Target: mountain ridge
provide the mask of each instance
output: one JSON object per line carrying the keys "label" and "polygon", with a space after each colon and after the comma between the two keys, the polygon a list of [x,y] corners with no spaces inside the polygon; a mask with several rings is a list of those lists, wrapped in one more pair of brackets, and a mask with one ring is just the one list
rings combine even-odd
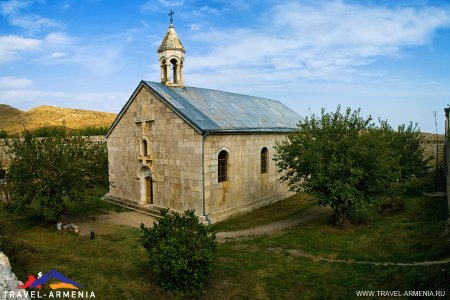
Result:
{"label": "mountain ridge", "polygon": [[65,125],[67,128],[76,129],[92,126],[97,127],[109,127],[117,116],[117,114],[97,111],[73,108],[64,108],[46,105],[43,105],[32,108],[27,111],[23,111],[6,104],[0,104],[0,130],[3,130],[11,134],[19,133],[25,129],[32,130],[39,128],[48,126],[53,127]]}

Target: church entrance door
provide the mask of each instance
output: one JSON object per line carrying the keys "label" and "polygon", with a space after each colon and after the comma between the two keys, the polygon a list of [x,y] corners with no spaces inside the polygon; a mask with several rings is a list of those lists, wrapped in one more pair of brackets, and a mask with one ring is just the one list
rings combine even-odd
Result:
{"label": "church entrance door", "polygon": [[146,204],[153,204],[153,186],[152,179],[151,177],[147,177],[145,178],[146,186]]}

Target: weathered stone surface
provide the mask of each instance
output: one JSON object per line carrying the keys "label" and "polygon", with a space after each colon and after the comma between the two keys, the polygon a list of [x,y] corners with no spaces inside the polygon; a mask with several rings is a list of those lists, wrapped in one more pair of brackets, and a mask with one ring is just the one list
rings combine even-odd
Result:
{"label": "weathered stone surface", "polygon": [[[278,182],[280,176],[272,159],[275,153],[274,144],[284,138],[285,134],[231,134],[209,135],[203,140],[201,135],[144,86],[142,86],[107,139],[108,147],[110,187],[107,197],[146,206],[147,194],[146,177],[151,178],[151,185],[153,201],[150,205],[154,207],[164,207],[179,211],[194,209],[198,215],[207,214],[211,222],[217,222],[237,213],[282,199],[289,195],[286,185]],[[228,174],[229,181],[218,183],[218,154],[222,149],[229,152]],[[264,146],[268,149],[268,173],[261,174],[260,166],[261,160],[261,151]],[[202,161],[202,142],[204,149],[204,165]],[[203,190],[204,192],[205,208],[203,206]],[[140,121],[147,118],[153,121]],[[143,150],[145,143],[147,151]]]}
{"label": "weathered stone surface", "polygon": [[[20,300],[30,299],[27,297],[17,297],[18,294],[22,295],[26,292],[22,289],[17,289],[16,287],[23,284],[22,282],[17,280],[17,278],[13,272],[12,273],[11,267],[9,261],[7,257],[4,253],[0,252],[0,300],[13,300],[18,299],[16,300],[22,299]],[[12,295],[9,293],[13,291],[14,297],[9,297]]]}

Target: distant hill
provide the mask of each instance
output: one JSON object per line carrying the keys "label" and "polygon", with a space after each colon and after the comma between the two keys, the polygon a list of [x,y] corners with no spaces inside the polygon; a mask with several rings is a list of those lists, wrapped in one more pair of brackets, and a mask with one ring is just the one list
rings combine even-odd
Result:
{"label": "distant hill", "polygon": [[23,111],[4,104],[0,104],[0,129],[7,131],[9,133],[18,133],[24,130],[25,128],[31,130],[43,127],[54,126],[62,126],[63,122],[65,122],[66,127],[73,129],[83,128],[90,126],[103,127],[111,125],[117,114],[87,110],[77,109],[62,108],[50,106],[38,106],[27,111]]}

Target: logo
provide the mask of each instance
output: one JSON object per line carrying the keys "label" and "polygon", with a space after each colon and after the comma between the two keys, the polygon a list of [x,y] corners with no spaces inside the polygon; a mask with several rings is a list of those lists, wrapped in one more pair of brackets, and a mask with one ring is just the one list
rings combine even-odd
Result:
{"label": "logo", "polygon": [[[3,298],[20,298],[41,299],[89,299],[96,298],[95,292],[84,290],[88,287],[70,279],[61,273],[55,270],[51,270],[43,275],[42,272],[38,272],[37,278],[33,275],[29,275],[27,281],[23,284],[16,287],[19,291],[3,291]],[[49,292],[41,291],[42,287],[47,284],[51,287]]]}
{"label": "logo", "polygon": [[38,280],[32,275],[29,276],[27,281],[22,285],[20,285],[16,288],[21,289],[34,288],[41,289],[41,286],[47,283],[50,279],[55,279],[59,281],[55,283],[50,283],[50,287],[52,290],[65,289],[73,289],[78,290],[79,288],[83,288],[86,286],[83,286],[74,281],[71,280],[65,276],[61,273],[55,270],[51,270],[44,275],[40,271],[38,274]]}

